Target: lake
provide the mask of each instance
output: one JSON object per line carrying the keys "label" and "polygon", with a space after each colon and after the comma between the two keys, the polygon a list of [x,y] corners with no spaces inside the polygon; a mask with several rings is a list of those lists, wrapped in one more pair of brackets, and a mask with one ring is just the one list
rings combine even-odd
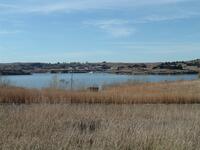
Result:
{"label": "lake", "polygon": [[[43,74],[24,75],[20,76],[5,76],[3,77],[10,81],[12,85],[29,88],[36,88],[40,89],[41,88],[45,88],[53,85],[58,84],[62,87],[64,87],[70,89],[72,85],[72,89],[88,88],[86,87],[96,86],[100,87],[104,85],[127,82],[135,81],[150,82],[170,81],[183,80],[193,80],[198,78],[198,75],[118,75],[114,74],[98,73],[90,73],[68,74],[55,74],[45,73]],[[71,83],[71,79],[74,79],[73,80],[72,84]]]}

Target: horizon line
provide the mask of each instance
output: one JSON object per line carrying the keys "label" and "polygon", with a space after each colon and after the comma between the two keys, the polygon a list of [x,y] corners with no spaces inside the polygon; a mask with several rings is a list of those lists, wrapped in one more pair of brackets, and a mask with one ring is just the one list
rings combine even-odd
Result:
{"label": "horizon line", "polygon": [[6,62],[0,62],[0,64],[15,64],[20,63],[18,64],[22,63],[21,64],[25,63],[23,64],[34,63],[49,64],[58,64],[58,63],[62,64],[79,63],[83,64],[90,63],[157,63],[172,62],[184,62],[189,61],[200,60],[200,58],[196,58],[196,59],[179,60],[169,61],[150,61],[152,62],[146,61],[135,62],[125,61],[95,61],[97,62],[91,61],[78,61],[62,62],[59,61],[55,62],[48,62],[30,61],[31,62],[26,61]]}

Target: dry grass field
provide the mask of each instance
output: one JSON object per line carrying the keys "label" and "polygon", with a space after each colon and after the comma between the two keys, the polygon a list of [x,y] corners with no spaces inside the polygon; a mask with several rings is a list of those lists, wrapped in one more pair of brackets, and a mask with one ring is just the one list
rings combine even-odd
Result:
{"label": "dry grass field", "polygon": [[82,149],[87,150],[91,149],[98,150],[112,150],[110,149],[122,150],[196,150],[200,149],[200,104],[172,104],[168,105],[162,104],[156,104],[118,105],[112,104],[108,105],[104,104],[36,104],[26,105],[22,105],[0,105],[0,149],[5,150],[66,150],[75,150]]}
{"label": "dry grass field", "polygon": [[74,91],[70,91],[59,89],[44,89],[40,90],[32,89],[27,89],[9,86],[4,85],[0,87],[0,150],[77,150],[81,149],[86,150],[108,150],[112,149],[119,150],[196,150],[200,149],[200,103],[200,81],[183,81],[155,83],[130,83],[118,85],[113,85],[105,87],[98,92],[94,92],[86,90]]}
{"label": "dry grass field", "polygon": [[40,90],[32,89],[27,89],[15,87],[5,86],[0,87],[0,103],[22,103],[26,104],[35,103],[93,103],[116,104],[135,104],[158,103],[173,104],[171,103],[180,104],[185,104],[200,103],[200,83],[199,79],[194,81],[180,81],[172,82],[150,83],[129,83],[118,85],[114,85],[105,87],[98,92],[94,92],[87,90],[72,91],[68,90],[56,89],[44,89]]}

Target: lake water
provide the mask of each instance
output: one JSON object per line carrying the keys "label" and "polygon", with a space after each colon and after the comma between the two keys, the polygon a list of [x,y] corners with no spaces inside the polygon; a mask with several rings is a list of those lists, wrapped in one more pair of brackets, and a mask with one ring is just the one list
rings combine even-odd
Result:
{"label": "lake water", "polygon": [[10,81],[12,85],[29,88],[44,88],[48,87],[53,84],[55,85],[55,82],[61,86],[67,88],[71,88],[71,79],[73,79],[72,86],[75,89],[82,88],[86,88],[92,86],[97,86],[101,87],[102,85],[106,85],[111,84],[135,81],[150,82],[170,81],[183,80],[193,80],[198,78],[198,75],[118,75],[114,74],[98,73],[91,74],[89,73],[77,74],[73,74],[73,78],[71,74],[54,74],[46,73],[44,74],[23,75],[21,76],[5,76],[6,79]]}

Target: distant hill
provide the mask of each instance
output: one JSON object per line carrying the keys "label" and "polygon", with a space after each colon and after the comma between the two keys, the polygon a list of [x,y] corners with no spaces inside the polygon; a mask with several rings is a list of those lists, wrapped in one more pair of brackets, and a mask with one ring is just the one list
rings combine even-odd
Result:
{"label": "distant hill", "polygon": [[1,63],[0,66],[0,75],[29,75],[33,73],[48,73],[46,72],[53,73],[72,73],[70,72],[77,73],[99,72],[105,73],[126,74],[195,74],[199,73],[200,69],[200,59],[195,59],[197,60],[185,61],[168,62],[152,63],[113,63],[109,62],[93,63],[81,63],[77,62],[71,63],[57,63],[53,64],[49,63]]}

